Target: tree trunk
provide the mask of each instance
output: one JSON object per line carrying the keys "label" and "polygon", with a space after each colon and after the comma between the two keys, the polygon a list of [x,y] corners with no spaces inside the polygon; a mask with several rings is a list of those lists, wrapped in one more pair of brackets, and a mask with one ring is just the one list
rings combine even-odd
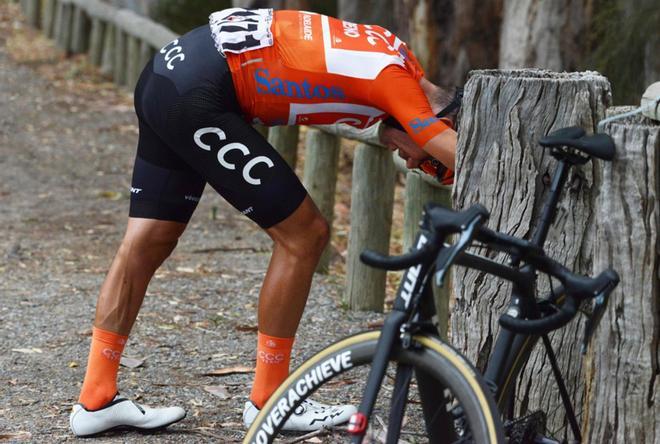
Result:
{"label": "tree trunk", "polygon": [[620,273],[621,283],[611,297],[607,312],[589,350],[586,366],[590,382],[589,413],[585,426],[585,442],[600,443],[656,443],[660,441],[659,353],[660,335],[660,243],[659,239],[660,213],[658,206],[660,195],[660,124],[649,119],[636,117],[608,124],[604,130],[613,137],[617,150],[616,161],[603,165],[602,184],[595,217],[596,237],[593,272],[599,271],[610,265]]}
{"label": "tree trunk", "polygon": [[393,0],[368,0],[364,1],[346,0],[338,0],[338,16],[344,20],[357,23],[370,24],[375,24],[390,29],[395,25],[394,14],[392,14]]}
{"label": "tree trunk", "polygon": [[578,69],[588,40],[586,36],[591,14],[592,0],[504,0],[504,12],[500,45],[500,55],[499,66],[504,69],[529,67],[542,68],[558,71]]}
{"label": "tree trunk", "polygon": [[[457,152],[457,181],[454,187],[454,207],[461,210],[478,201],[491,211],[489,227],[515,236],[529,238],[539,214],[543,195],[557,162],[536,144],[540,137],[558,128],[576,125],[593,131],[604,114],[611,95],[608,79],[594,73],[567,73],[561,74],[532,70],[515,71],[474,71],[466,86]],[[508,300],[510,284],[475,271],[456,267],[454,271],[453,284],[455,298],[451,319],[451,335],[454,345],[477,363],[477,357],[487,357],[498,329],[497,319]],[[568,187],[560,199],[557,216],[548,236],[546,247],[548,254],[576,272],[591,273],[594,225],[592,218],[600,180],[593,161],[580,168],[574,168],[569,176]],[[552,378],[544,353],[533,353],[517,388],[528,409],[533,410],[541,403],[558,406],[553,384],[544,383]],[[582,334],[581,322],[574,322],[552,337],[555,348],[561,342],[560,365],[564,372],[570,392],[579,403],[583,397],[579,361],[579,347]],[[541,295],[548,290],[547,280],[543,278],[538,281]],[[530,374],[535,378],[530,384]]]}
{"label": "tree trunk", "polygon": [[495,67],[498,63],[499,35],[503,0],[426,0],[422,1],[396,0],[394,4],[394,17],[398,18],[392,30],[400,38],[408,43],[426,70],[426,78],[443,85],[463,85],[470,69]]}

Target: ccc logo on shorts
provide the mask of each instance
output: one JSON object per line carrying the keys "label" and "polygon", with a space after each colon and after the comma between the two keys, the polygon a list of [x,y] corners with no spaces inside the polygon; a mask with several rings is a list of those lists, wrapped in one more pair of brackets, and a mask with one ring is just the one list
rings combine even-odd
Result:
{"label": "ccc logo on shorts", "polygon": [[[229,170],[236,170],[236,165],[231,163],[226,160],[226,156],[230,151],[237,150],[241,152],[246,157],[251,155],[249,148],[243,144],[239,143],[229,143],[220,148],[217,155],[217,160],[221,166]],[[242,173],[243,179],[248,183],[252,185],[261,185],[261,179],[252,176],[251,171],[256,165],[261,163],[265,164],[271,169],[274,165],[273,161],[265,156],[258,156],[251,159],[243,166]],[[211,146],[202,142],[201,137],[207,134],[216,134],[221,141],[226,140],[226,135],[224,131],[216,127],[206,127],[196,131],[194,135],[194,140],[197,146],[204,150],[211,151]]]}

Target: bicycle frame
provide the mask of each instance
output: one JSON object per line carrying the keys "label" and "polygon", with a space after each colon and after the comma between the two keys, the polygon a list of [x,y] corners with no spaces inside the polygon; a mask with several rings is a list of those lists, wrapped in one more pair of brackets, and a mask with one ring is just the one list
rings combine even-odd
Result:
{"label": "bicycle frame", "polygon": [[[513,416],[515,383],[522,369],[538,340],[542,339],[567,415],[568,420],[576,440],[581,443],[581,434],[575,413],[552,347],[548,335],[537,336],[514,333],[502,327],[497,336],[484,373],[486,380],[491,382],[495,388],[495,400],[501,413],[509,418]],[[558,201],[568,176],[568,171],[571,165],[568,160],[560,159],[553,176],[550,192],[545,201],[539,223],[533,234],[531,243],[543,248],[550,227],[556,215]],[[524,289],[514,283],[507,312],[517,313],[520,318],[535,318],[539,316],[539,309],[534,296],[534,285],[536,281],[535,270],[528,265],[519,269],[528,276],[531,287]],[[515,257],[512,262],[513,266],[519,266],[519,260]],[[583,159],[577,158],[571,163],[575,164]]]}
{"label": "bicycle frame", "polygon": [[[405,270],[395,300],[393,310],[386,318],[359,409],[360,413],[370,418],[385,372],[392,346],[399,339],[406,348],[414,333],[422,331],[441,338],[431,321],[436,312],[432,302],[432,277],[434,273],[434,264],[423,263]],[[510,402],[513,398],[515,382],[536,343],[542,338],[575,438],[579,441],[581,437],[574,411],[547,335],[539,336],[514,333],[501,327],[484,374],[486,381],[492,386],[498,408],[503,416],[512,414]],[[539,318],[541,313],[535,297],[536,270],[528,265],[520,267],[520,258],[514,258],[509,265],[504,265],[486,258],[468,253],[461,253],[456,260],[455,264],[477,269],[513,282],[508,312],[517,313],[520,318]],[[532,244],[542,247],[556,213],[561,191],[567,180],[569,167],[584,162],[584,157],[568,156],[558,158],[558,165],[553,175],[551,187],[532,237]],[[447,414],[442,387],[418,373],[417,378],[427,430],[432,443],[434,433],[447,435]],[[397,368],[395,390],[405,395],[410,381],[410,369]],[[418,250],[431,238],[427,227],[422,227],[414,243]],[[402,417],[405,404],[392,397],[392,416]],[[400,422],[390,421],[390,429],[393,434],[398,433]],[[360,442],[363,435],[354,436],[353,443]],[[439,414],[445,408],[444,414]]]}

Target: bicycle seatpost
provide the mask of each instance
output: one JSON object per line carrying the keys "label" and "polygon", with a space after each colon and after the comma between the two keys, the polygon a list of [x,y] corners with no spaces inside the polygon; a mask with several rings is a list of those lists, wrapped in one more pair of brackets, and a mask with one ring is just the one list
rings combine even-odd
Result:
{"label": "bicycle seatpost", "polygon": [[564,185],[568,177],[568,172],[570,165],[564,160],[559,160],[553,176],[549,194],[546,198],[539,220],[539,224],[535,229],[531,241],[535,245],[542,247],[545,242],[550,227],[556,214],[557,205]]}

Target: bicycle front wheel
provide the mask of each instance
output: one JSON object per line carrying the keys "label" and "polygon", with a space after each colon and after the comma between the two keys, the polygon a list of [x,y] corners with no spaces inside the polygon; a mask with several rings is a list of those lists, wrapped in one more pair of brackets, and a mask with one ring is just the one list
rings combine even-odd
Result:
{"label": "bicycle front wheel", "polygon": [[[465,358],[448,345],[431,336],[420,335],[414,337],[414,345],[407,349],[395,345],[388,376],[384,379],[364,442],[385,442],[389,408],[400,400],[392,401],[392,396],[402,391],[392,389],[396,379],[393,375],[397,367],[408,366],[413,368],[419,383],[412,382],[408,390],[404,390],[406,408],[401,425],[400,442],[415,443],[429,442],[438,443],[477,443],[492,444],[504,442],[502,427],[492,395],[479,374]],[[262,444],[274,442],[287,418],[304,400],[317,391],[324,402],[329,400],[359,404],[367,374],[375,353],[380,331],[361,333],[344,339],[321,351],[306,361],[289,376],[268,401],[248,431],[243,443]],[[343,427],[329,431],[323,442],[346,442],[350,437]]]}

